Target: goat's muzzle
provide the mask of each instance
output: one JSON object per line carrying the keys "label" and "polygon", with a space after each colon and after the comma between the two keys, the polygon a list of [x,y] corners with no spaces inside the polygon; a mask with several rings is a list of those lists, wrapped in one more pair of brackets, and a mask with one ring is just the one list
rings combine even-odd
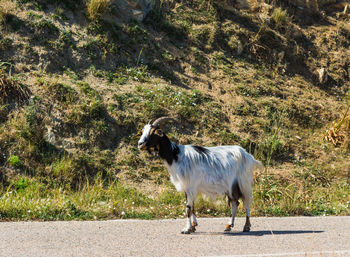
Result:
{"label": "goat's muzzle", "polygon": [[138,144],[138,149],[142,150],[146,150],[147,146],[146,147],[146,142],[141,143],[140,141]]}

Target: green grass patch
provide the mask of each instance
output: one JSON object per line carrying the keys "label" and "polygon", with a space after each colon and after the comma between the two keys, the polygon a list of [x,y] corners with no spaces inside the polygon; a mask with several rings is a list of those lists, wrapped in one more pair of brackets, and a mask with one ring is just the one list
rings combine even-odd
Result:
{"label": "green grass patch", "polygon": [[157,117],[166,114],[167,110],[171,110],[178,115],[188,120],[193,120],[198,119],[203,111],[199,107],[210,101],[210,99],[196,90],[191,91],[179,90],[169,86],[162,86],[160,85],[155,87],[149,87],[137,86],[136,91],[139,95],[139,98],[142,99],[139,103],[139,107],[143,110],[147,117]]}
{"label": "green grass patch", "polygon": [[[5,220],[86,220],[121,218],[153,219],[158,218],[177,218],[185,216],[185,199],[183,194],[174,191],[173,187],[165,190],[156,197],[147,196],[136,189],[116,181],[104,181],[98,175],[94,180],[84,185],[79,189],[75,190],[56,184],[47,184],[37,179],[22,177],[16,180],[12,180],[9,186],[0,188],[0,219]],[[293,183],[281,182],[273,175],[262,174],[257,178],[254,190],[254,199],[251,211],[252,215],[267,216],[316,215],[349,215],[350,187],[347,183],[334,184],[312,188],[307,183],[300,185]],[[230,209],[227,205],[226,199],[222,198],[218,199],[214,202],[208,201],[199,196],[195,204],[196,212],[199,217],[230,216]],[[238,216],[246,215],[240,206]]]}

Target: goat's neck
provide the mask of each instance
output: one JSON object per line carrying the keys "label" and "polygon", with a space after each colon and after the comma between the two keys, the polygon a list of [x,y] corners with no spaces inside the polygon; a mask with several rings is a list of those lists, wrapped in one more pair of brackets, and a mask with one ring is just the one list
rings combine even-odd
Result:
{"label": "goat's neck", "polygon": [[170,165],[172,165],[173,161],[177,161],[178,159],[179,147],[174,143],[164,134],[160,141],[159,146],[159,156],[164,160]]}

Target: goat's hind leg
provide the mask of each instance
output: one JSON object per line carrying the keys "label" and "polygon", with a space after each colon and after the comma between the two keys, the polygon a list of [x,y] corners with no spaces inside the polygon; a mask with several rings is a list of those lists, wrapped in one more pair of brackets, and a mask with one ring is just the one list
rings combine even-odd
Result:
{"label": "goat's hind leg", "polygon": [[252,194],[250,193],[245,199],[243,196],[243,203],[244,207],[246,210],[246,220],[243,230],[243,232],[249,232],[251,227],[250,218],[250,207],[252,200]]}
{"label": "goat's hind leg", "polygon": [[196,230],[196,228],[194,227],[198,226],[198,224],[195,214],[194,208],[194,204],[193,203],[192,210],[192,231],[195,232]]}
{"label": "goat's hind leg", "polygon": [[234,227],[234,222],[238,207],[239,203],[238,200],[234,200],[230,199],[230,201],[232,205],[232,209],[231,213],[232,213],[230,224],[229,222],[225,227],[225,228],[224,232],[228,232],[232,230],[231,229]]}
{"label": "goat's hind leg", "polygon": [[235,179],[232,184],[231,189],[231,193],[228,194],[228,203],[231,203],[232,208],[232,212],[231,222],[225,226],[225,230],[223,231],[228,232],[232,230],[230,229],[234,227],[234,222],[238,207],[239,203],[239,200],[242,195],[241,191],[238,184],[238,181]]}
{"label": "goat's hind leg", "polygon": [[246,208],[246,222],[243,229],[243,232],[249,232],[251,227],[250,218],[250,209],[248,208]]}

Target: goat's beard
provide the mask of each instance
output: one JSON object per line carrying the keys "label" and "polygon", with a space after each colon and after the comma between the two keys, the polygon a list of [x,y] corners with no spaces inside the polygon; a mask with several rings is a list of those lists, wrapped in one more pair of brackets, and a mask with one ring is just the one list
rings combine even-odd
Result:
{"label": "goat's beard", "polygon": [[155,156],[159,149],[158,150],[157,146],[147,146],[146,149],[149,154]]}

